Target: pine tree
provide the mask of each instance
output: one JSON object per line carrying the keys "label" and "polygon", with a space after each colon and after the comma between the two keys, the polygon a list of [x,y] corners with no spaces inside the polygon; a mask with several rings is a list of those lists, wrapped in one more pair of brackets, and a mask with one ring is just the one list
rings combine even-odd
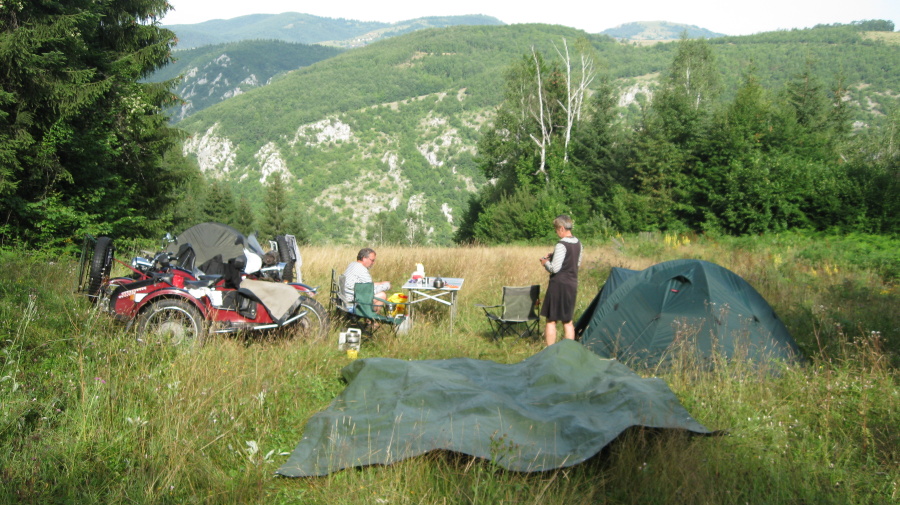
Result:
{"label": "pine tree", "polygon": [[714,57],[710,48],[704,39],[688,40],[684,35],[678,44],[678,50],[658,92],[654,96],[635,141],[634,157],[631,166],[634,170],[639,192],[647,198],[651,213],[655,215],[657,226],[664,229],[691,229],[700,221],[699,210],[692,205],[692,181],[697,175],[699,151],[719,89]]}
{"label": "pine tree", "polygon": [[631,185],[633,175],[626,169],[623,157],[625,141],[622,129],[618,126],[617,93],[608,82],[604,82],[593,94],[588,109],[588,118],[576,133],[573,143],[573,170],[576,171],[578,182],[588,188],[591,195],[605,195],[614,184]]}
{"label": "pine tree", "polygon": [[160,109],[174,99],[166,84],[143,83],[139,80],[169,61],[174,34],[155,23],[171,6],[164,0],[140,0],[128,2],[100,2],[88,0],[72,0],[65,2],[0,2],[0,97],[0,185],[0,222],[6,223],[0,232],[2,240],[50,244],[66,242],[82,233],[147,236],[156,236],[170,214],[162,210],[170,204],[185,173],[181,170],[169,171],[161,158],[180,138]]}
{"label": "pine tree", "polygon": [[214,179],[209,184],[206,190],[200,210],[200,213],[204,222],[208,221],[217,222],[231,226],[237,225],[237,216],[238,210],[233,192],[226,182]]}
{"label": "pine tree", "polygon": [[287,219],[287,206],[288,202],[287,195],[284,183],[281,177],[276,174],[270,180],[266,187],[266,193],[264,201],[264,211],[260,229],[262,234],[267,237],[276,235],[284,230]]}
{"label": "pine tree", "polygon": [[253,230],[255,222],[253,210],[249,200],[246,196],[241,196],[237,201],[234,227],[243,232],[249,232],[249,230]]}
{"label": "pine tree", "polygon": [[272,239],[278,235],[286,234],[293,235],[299,244],[305,244],[309,242],[309,232],[307,225],[308,217],[305,212],[292,197],[292,191],[283,177],[276,175],[270,175],[266,186],[263,204],[263,212],[257,223],[261,238]]}

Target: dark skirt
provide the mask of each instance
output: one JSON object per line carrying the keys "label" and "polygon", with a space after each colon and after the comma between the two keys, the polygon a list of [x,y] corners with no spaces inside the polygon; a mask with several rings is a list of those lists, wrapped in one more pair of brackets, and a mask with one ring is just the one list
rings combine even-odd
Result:
{"label": "dark skirt", "polygon": [[566,282],[551,278],[541,309],[540,315],[544,317],[549,321],[553,321],[568,322],[573,320],[573,316],[575,305],[577,290],[577,282]]}

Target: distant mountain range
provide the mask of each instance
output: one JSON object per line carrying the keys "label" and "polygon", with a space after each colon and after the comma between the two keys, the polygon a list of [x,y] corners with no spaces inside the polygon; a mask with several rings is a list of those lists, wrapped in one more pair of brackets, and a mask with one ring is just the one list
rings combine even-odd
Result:
{"label": "distant mountain range", "polygon": [[492,17],[481,15],[426,17],[392,23],[372,22],[321,17],[305,14],[289,12],[280,14],[253,14],[225,20],[212,20],[195,24],[167,25],[162,26],[175,32],[178,38],[177,50],[189,49],[201,46],[246,40],[277,40],[307,44],[321,44],[344,48],[360,47],[384,38],[429,28],[439,28],[458,25],[503,25],[502,21]]}
{"label": "distant mountain range", "polygon": [[[344,49],[361,47],[376,41],[424,29],[465,25],[470,26],[499,26],[505,24],[496,18],[480,15],[425,17],[393,23],[368,22],[329,18],[297,13],[255,14],[224,20],[212,20],[201,23],[163,26],[176,33],[178,41],[175,54],[176,61],[152,75],[148,80],[158,82],[182,77],[175,90],[184,102],[168,111],[176,122],[212,105],[269,83],[277,76],[337,55]],[[655,21],[628,23],[601,33],[617,39],[641,42],[678,40],[684,32],[690,38],[714,38],[724,35],[691,25]]]}
{"label": "distant mountain range", "polygon": [[[307,44],[320,44],[344,48],[359,47],[389,37],[400,35],[422,29],[462,25],[504,25],[498,18],[482,15],[424,17],[392,23],[358,21],[341,18],[337,19],[291,12],[279,14],[254,14],[224,20],[220,19],[194,24],[162,25],[178,34],[177,50],[183,50],[204,46],[246,40],[277,40]],[[659,21],[630,22],[599,33],[621,40],[644,41],[657,41],[678,40],[684,32],[690,38],[712,38],[726,36],[697,26]]]}
{"label": "distant mountain range", "polygon": [[663,21],[648,21],[627,23],[616,27],[602,31],[601,33],[620,40],[641,41],[664,41],[677,40],[685,33],[688,38],[714,38],[727,36],[725,34],[713,32],[707,29],[691,25],[680,24]]}

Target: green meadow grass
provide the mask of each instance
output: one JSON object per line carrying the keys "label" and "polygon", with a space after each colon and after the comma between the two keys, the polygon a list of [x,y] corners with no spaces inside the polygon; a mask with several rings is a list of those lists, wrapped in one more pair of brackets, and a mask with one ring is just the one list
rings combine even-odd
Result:
{"label": "green meadow grass", "polygon": [[[345,388],[339,372],[350,360],[337,350],[337,333],[347,326],[335,322],[326,342],[315,344],[291,339],[289,334],[214,338],[204,347],[187,352],[140,344],[121,326],[73,291],[77,267],[75,260],[22,251],[0,253],[0,503],[173,503],[452,504],[482,503],[737,504],[785,503],[884,504],[900,502],[900,325],[897,241],[862,237],[814,238],[790,235],[723,240],[647,233],[586,246],[576,316],[584,310],[614,266],[641,268],[669,259],[696,258],[717,262],[747,279],[775,308],[809,359],[805,364],[761,369],[736,360],[711,370],[690,365],[690,359],[668,370],[636,370],[664,378],[694,418],[723,436],[691,437],[678,433],[631,429],[595,457],[574,467],[534,474],[509,473],[490,462],[439,451],[391,465],[345,470],[322,478],[288,479],[273,475],[302,436],[303,424]],[[410,334],[395,338],[387,331],[363,341],[359,358],[433,359],[467,357],[514,364],[542,350],[542,340],[490,340],[487,320],[474,303],[498,303],[502,285],[547,284],[538,259],[553,246],[540,247],[380,248],[372,276],[399,286],[420,262],[428,274],[465,278],[452,333],[444,307],[423,308]],[[326,306],[332,268],[341,271],[357,252],[348,247],[303,248],[303,281],[321,288],[318,298]]]}

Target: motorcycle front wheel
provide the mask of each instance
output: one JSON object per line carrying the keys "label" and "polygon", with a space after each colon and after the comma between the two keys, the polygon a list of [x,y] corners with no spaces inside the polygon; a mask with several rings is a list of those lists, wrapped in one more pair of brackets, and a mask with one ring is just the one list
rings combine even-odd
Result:
{"label": "motorcycle front wheel", "polygon": [[179,299],[162,299],[154,302],[139,314],[137,324],[137,337],[139,342],[150,344],[159,344],[190,347],[202,345],[205,333],[205,321],[200,311],[193,305],[187,301]]}
{"label": "motorcycle front wheel", "polygon": [[291,332],[294,338],[313,341],[320,341],[326,336],[330,327],[330,321],[326,310],[323,306],[313,299],[305,296],[301,296],[301,304],[297,311],[300,312],[306,312],[305,316],[292,324]]}

